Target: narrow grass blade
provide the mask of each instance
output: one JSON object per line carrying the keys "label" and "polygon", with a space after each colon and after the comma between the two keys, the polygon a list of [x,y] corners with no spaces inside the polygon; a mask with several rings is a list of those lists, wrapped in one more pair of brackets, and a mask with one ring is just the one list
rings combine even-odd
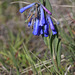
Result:
{"label": "narrow grass blade", "polygon": [[45,3],[47,9],[51,12],[52,12],[52,8],[51,4],[49,0],[45,0],[46,5]]}

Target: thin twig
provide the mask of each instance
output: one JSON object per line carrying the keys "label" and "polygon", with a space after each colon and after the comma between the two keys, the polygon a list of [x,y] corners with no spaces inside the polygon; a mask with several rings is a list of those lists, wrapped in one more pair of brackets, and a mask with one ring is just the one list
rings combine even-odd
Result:
{"label": "thin twig", "polygon": [[[21,74],[23,74],[33,69],[30,67],[26,68]],[[38,63],[40,64],[33,65],[36,67],[34,68],[37,68],[45,65]],[[42,61],[46,63],[43,63],[46,65],[47,64],[51,62],[51,59],[50,59],[46,61]],[[45,70],[47,68],[43,68],[42,70],[37,73],[39,73]],[[61,62],[66,61],[66,59],[62,59]],[[51,65],[47,67],[48,69],[54,65]]]}
{"label": "thin twig", "polygon": [[[20,10],[23,6],[23,4],[19,2],[19,4]],[[21,19],[24,20],[24,13],[21,14]]]}
{"label": "thin twig", "polygon": [[67,74],[71,67],[71,66],[70,64],[66,71],[64,75],[68,75]]}
{"label": "thin twig", "polygon": [[52,6],[57,7],[66,7],[71,8],[75,8],[75,6],[71,5],[62,5],[52,4]]}
{"label": "thin twig", "polygon": [[[66,7],[71,8],[75,8],[75,6],[71,5],[62,5],[52,4],[52,6],[57,7]],[[32,3],[20,1],[13,1],[15,2],[11,2],[10,4],[19,3],[30,4]]]}
{"label": "thin twig", "polygon": [[2,65],[2,68],[8,73],[9,73],[7,69]]}
{"label": "thin twig", "polygon": [[[42,72],[47,68],[45,68],[40,71],[38,73]],[[50,68],[54,65],[50,65],[50,66],[47,67]],[[61,62],[65,61],[65,59],[62,59]]]}
{"label": "thin twig", "polygon": [[[44,63],[43,65],[41,61],[40,63],[34,65],[35,67],[36,68],[41,67],[45,65],[50,63],[51,61],[51,59],[47,60],[42,62]],[[29,67],[23,70],[22,74],[29,71],[30,70],[32,70],[32,66]]]}
{"label": "thin twig", "polygon": [[11,2],[10,4],[19,3],[30,4],[32,3],[20,1],[13,1],[15,2]]}

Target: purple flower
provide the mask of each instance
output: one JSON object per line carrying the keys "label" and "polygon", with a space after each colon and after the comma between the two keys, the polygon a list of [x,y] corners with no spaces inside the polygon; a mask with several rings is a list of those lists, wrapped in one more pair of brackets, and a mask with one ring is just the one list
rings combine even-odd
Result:
{"label": "purple flower", "polygon": [[41,5],[46,12],[51,15],[53,14],[47,9],[47,8],[42,5]]}
{"label": "purple flower", "polygon": [[53,35],[57,34],[57,31],[56,30],[52,30]]}
{"label": "purple flower", "polygon": [[[41,4],[37,3],[33,3],[20,9],[19,11],[22,13],[27,9],[33,6],[33,7],[30,11],[30,12],[27,22],[28,22],[28,26],[29,28],[32,24],[33,26],[33,35],[38,35],[42,34],[46,37],[48,37],[49,33],[49,24],[52,31],[53,35],[57,34],[57,32],[54,26],[51,18],[50,19],[50,15],[52,15],[52,13],[46,8]],[[43,13],[47,12],[47,16],[45,16],[45,14]],[[34,26],[33,24],[34,22]],[[45,10],[45,11],[44,12],[44,10]],[[29,13],[29,12],[28,11],[28,13]]]}
{"label": "purple flower", "polygon": [[54,24],[53,24],[52,20],[48,14],[47,17],[47,18],[50,25],[51,30],[55,30]]}
{"label": "purple flower", "polygon": [[44,30],[44,36],[47,37],[48,37],[49,33],[49,26],[47,22],[48,21],[45,21]]}
{"label": "purple flower", "polygon": [[40,26],[44,26],[45,22],[45,18],[43,9],[40,5]]}
{"label": "purple flower", "polygon": [[47,23],[45,23],[44,28],[44,33],[46,33],[47,34],[49,30],[49,27]]}
{"label": "purple flower", "polygon": [[52,31],[53,35],[57,34],[57,32],[52,21],[52,20],[48,14],[47,17],[47,18],[50,25],[50,27]]}
{"label": "purple flower", "polygon": [[48,37],[49,34],[44,34],[45,37]]}
{"label": "purple flower", "polygon": [[36,4],[34,3],[31,4],[20,9],[19,12],[22,13],[27,9],[33,6],[34,5]]}
{"label": "purple flower", "polygon": [[36,19],[35,24],[34,22],[33,34],[36,35],[40,35],[40,30],[39,23],[39,19]]}
{"label": "purple flower", "polygon": [[43,29],[41,27],[40,34],[43,34]]}

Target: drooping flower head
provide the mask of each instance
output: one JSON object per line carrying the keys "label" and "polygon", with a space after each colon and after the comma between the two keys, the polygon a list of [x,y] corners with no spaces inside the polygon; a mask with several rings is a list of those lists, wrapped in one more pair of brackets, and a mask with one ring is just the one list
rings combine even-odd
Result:
{"label": "drooping flower head", "polygon": [[46,12],[50,15],[52,15],[52,14],[47,8],[42,5],[41,5]]}
{"label": "drooping flower head", "polygon": [[33,3],[29,5],[20,9],[19,12],[23,13],[25,10],[33,6],[34,5],[36,4],[34,3]]}
{"label": "drooping flower head", "polygon": [[[49,24],[52,31],[53,35],[57,34],[57,31],[56,31],[51,18],[50,18],[50,15],[52,15],[52,13],[46,8],[42,4],[39,3],[33,3],[20,9],[19,11],[20,13],[23,13],[26,9],[31,8],[30,13],[28,19],[27,19],[27,22],[28,22],[28,27],[32,26],[33,25],[33,35],[38,35],[39,36],[40,34],[43,34],[45,37],[48,37],[49,34]],[[46,13],[47,13],[47,16],[46,16]],[[45,12],[47,12],[45,13]],[[32,7],[32,8],[31,7]]]}
{"label": "drooping flower head", "polygon": [[51,29],[53,34],[53,35],[57,34],[57,32],[55,28],[52,20],[50,16],[47,14],[47,18]]}
{"label": "drooping flower head", "polygon": [[36,35],[40,35],[40,31],[39,24],[39,19],[36,19],[35,24],[34,22],[35,26],[34,24],[33,34]]}
{"label": "drooping flower head", "polygon": [[44,11],[41,5],[40,7],[40,26],[44,26],[45,22],[45,18]]}

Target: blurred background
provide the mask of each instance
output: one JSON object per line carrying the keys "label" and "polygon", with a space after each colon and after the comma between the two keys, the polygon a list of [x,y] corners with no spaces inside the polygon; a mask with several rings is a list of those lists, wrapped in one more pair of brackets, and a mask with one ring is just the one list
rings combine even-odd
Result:
{"label": "blurred background", "polygon": [[[46,45],[45,45],[43,40],[41,36],[34,36],[32,33],[32,28],[28,27],[27,23],[25,23],[26,18],[27,20],[27,16],[29,13],[29,9],[27,10],[22,14],[19,12],[19,9],[27,5],[27,4],[23,3],[26,2],[30,3],[37,2],[39,1],[37,0],[20,0],[22,1],[18,0],[0,0],[0,59],[1,57],[0,61],[1,61],[0,67],[0,71],[1,75],[8,75],[9,73],[10,71],[10,75],[16,75],[16,73],[13,74],[14,70],[15,69],[13,65],[12,61],[11,57],[12,59],[11,53],[15,55],[16,59],[18,57],[16,56],[22,57],[22,55],[24,55],[22,50],[23,48],[23,43],[24,43],[26,47],[29,51],[34,53],[36,56],[42,60],[44,60],[44,58],[48,59],[50,58],[49,56],[50,52],[48,50]],[[75,36],[75,0],[50,0],[51,6],[52,4],[52,9],[53,15],[52,15],[55,19],[56,21],[60,23],[59,26],[64,29],[64,30],[68,35],[69,33],[69,32],[66,26],[66,25],[70,26],[71,29],[74,36]],[[26,61],[21,61],[21,57],[20,59],[18,58],[19,62],[20,61],[18,64],[18,65],[22,63],[22,62],[26,62],[26,65],[22,64],[21,66],[22,70],[23,68],[25,69],[28,65],[29,67],[28,61],[24,60]],[[64,54],[64,52],[68,52],[67,51],[67,47],[63,44],[62,43],[63,49],[62,48],[63,53],[62,54]],[[69,75],[75,75],[75,70],[73,69],[71,70],[72,74]],[[12,53],[8,52],[11,50],[15,51],[13,53],[11,52]],[[33,72],[29,71],[29,75],[31,75],[31,73]],[[32,58],[37,61],[33,56]],[[12,67],[14,68],[12,71]],[[73,39],[75,40],[74,37]],[[12,48],[14,47],[15,49]],[[67,53],[66,56],[68,55]],[[65,49],[65,51],[63,50]],[[8,71],[9,69],[9,72]]]}

